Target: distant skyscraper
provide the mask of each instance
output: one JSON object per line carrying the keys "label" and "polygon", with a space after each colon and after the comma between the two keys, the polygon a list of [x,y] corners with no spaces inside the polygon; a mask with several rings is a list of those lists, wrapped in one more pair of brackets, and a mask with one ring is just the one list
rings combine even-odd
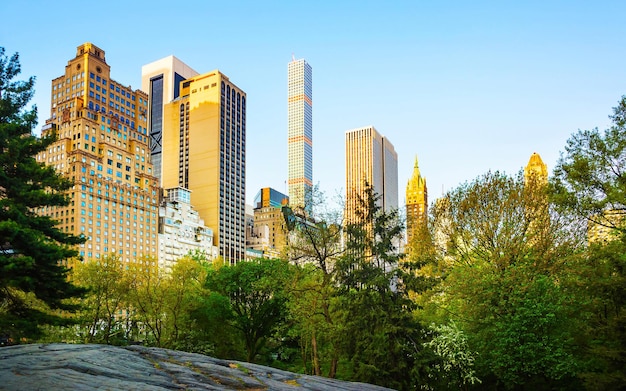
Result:
{"label": "distant skyscraper", "polygon": [[159,188],[157,178],[153,176],[148,146],[147,123],[148,96],[143,91],[135,90],[110,78],[110,68],[105,59],[105,51],[91,43],[85,43],[77,47],[75,58],[70,59],[59,77],[51,81],[51,115],[42,130],[43,137],[55,133],[59,139],[37,155],[37,160],[55,168],[57,172],[73,181],[75,185],[66,192],[71,202],[68,206],[42,209],[36,212],[53,217],[62,232],[86,236],[87,241],[77,247],[81,256],[87,260],[113,256],[119,257],[123,262],[151,262],[142,256],[157,256],[157,233]]}
{"label": "distant skyscraper", "polygon": [[174,56],[169,56],[143,66],[142,69],[142,90],[148,93],[149,98],[148,123],[148,128],[150,139],[151,160],[154,168],[154,174],[161,180],[163,112],[164,105],[179,97],[180,89],[180,82],[188,78],[198,75],[198,73]]}
{"label": "distant skyscraper", "polygon": [[312,180],[312,68],[304,59],[294,60],[288,64],[288,188],[289,198],[292,206],[301,207],[305,205],[306,198],[310,192],[313,184]]}
{"label": "distant skyscraper", "polygon": [[379,134],[373,126],[346,131],[346,213],[345,218],[348,223],[354,221],[359,198],[364,196],[365,185],[371,186],[380,197],[380,205],[387,211],[398,206],[398,177],[397,154],[391,142],[383,136]]}
{"label": "distant skyscraper", "polygon": [[219,254],[227,261],[234,263],[245,259],[245,220],[246,94],[220,72],[216,70],[184,80],[180,85],[180,97],[165,105],[163,121],[162,183],[164,188],[182,187],[191,190],[193,195],[193,204],[206,226],[212,229],[214,234],[214,243],[218,248]]}
{"label": "distant skyscraper", "polygon": [[419,168],[417,156],[415,160],[413,173],[407,184],[406,191],[406,211],[407,233],[407,242],[411,243],[413,238],[419,227],[419,225],[425,223],[427,215],[428,198],[427,193],[426,179],[422,177]]}

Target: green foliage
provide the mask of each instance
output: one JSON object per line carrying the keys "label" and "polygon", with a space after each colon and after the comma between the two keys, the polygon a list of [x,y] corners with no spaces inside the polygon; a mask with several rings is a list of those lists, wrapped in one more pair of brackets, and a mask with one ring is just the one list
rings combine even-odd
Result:
{"label": "green foliage", "polygon": [[585,366],[580,371],[587,388],[593,390],[616,389],[626,389],[626,327],[625,296],[626,278],[624,274],[626,267],[626,135],[626,97],[622,97],[613,111],[611,127],[601,132],[597,129],[591,130],[580,130],[569,139],[557,165],[551,187],[551,199],[563,210],[589,222],[589,227],[595,229],[599,226],[606,227],[606,236],[596,238],[597,242],[591,243],[577,264],[577,272],[570,282],[579,294],[581,316],[585,318],[585,326],[582,330],[581,345],[586,348]]}
{"label": "green foliage", "polygon": [[430,349],[441,360],[434,365],[434,376],[442,379],[441,384],[436,385],[438,390],[445,389],[454,390],[466,388],[471,385],[482,383],[476,375],[474,366],[476,353],[470,350],[465,333],[453,321],[448,324],[435,326],[434,324],[430,327],[434,335],[430,341],[423,344]]}
{"label": "green foliage", "polygon": [[[124,321],[121,315],[122,311],[128,311],[128,298],[131,280],[125,272],[123,263],[120,258],[114,255],[110,255],[98,260],[83,263],[79,263],[74,266],[72,274],[76,285],[87,288],[88,292],[82,302],[82,310],[79,314],[82,324],[86,326],[86,330],[83,342],[112,344],[124,337],[124,332],[120,337],[120,333],[123,329]],[[114,335],[119,338],[114,339]]]}
{"label": "green foliage", "polygon": [[[55,140],[54,135],[38,139],[31,134],[37,118],[36,108],[24,109],[33,95],[34,77],[22,82],[12,80],[21,72],[18,54],[7,57],[3,48],[0,48],[0,330],[17,338],[38,335],[38,324],[62,322],[64,318],[51,315],[46,308],[73,311],[77,307],[64,300],[84,293],[67,280],[68,269],[60,263],[78,255],[73,246],[85,240],[63,232],[56,228],[56,222],[49,217],[38,215],[36,209],[67,205],[68,200],[63,192],[73,186],[70,181],[59,176],[52,168],[39,163],[34,159],[36,154],[47,149]],[[34,327],[22,328],[27,323]],[[29,298],[29,292],[35,296]]]}
{"label": "green foliage", "polygon": [[378,202],[378,196],[369,187],[359,203],[356,220],[346,226],[346,252],[337,264],[337,281],[339,285],[337,296],[342,312],[342,351],[349,363],[347,379],[382,385],[399,389],[411,389],[417,384],[424,383],[423,367],[426,359],[422,345],[424,337],[423,329],[411,314],[413,305],[402,282],[405,275],[398,263],[402,256],[397,249],[403,228],[396,210],[384,212]]}
{"label": "green foliage", "polygon": [[227,317],[231,319],[230,324],[242,333],[247,353],[246,360],[252,363],[276,328],[284,321],[286,314],[286,296],[283,289],[284,285],[290,280],[291,270],[290,265],[284,261],[278,260],[264,259],[258,262],[240,262],[232,266],[225,266],[218,269],[209,271],[206,281],[206,287],[213,293],[229,299],[232,313]]}
{"label": "green foliage", "polygon": [[[445,244],[444,262],[447,266],[446,276],[441,285],[439,305],[445,308],[441,318],[454,320],[466,335],[470,348],[478,353],[475,364],[478,376],[485,381],[485,389],[493,382],[511,388],[532,384],[539,388],[560,387],[573,379],[578,369],[578,349],[573,342],[578,332],[579,319],[573,306],[575,294],[562,284],[572,272],[567,265],[575,255],[579,245],[566,230],[570,228],[547,208],[547,195],[542,187],[526,186],[521,175],[511,177],[498,173],[489,173],[452,191],[434,208],[436,237]],[[452,377],[450,382],[458,382],[458,378]]]}
{"label": "green foliage", "polygon": [[616,220],[603,212],[612,211],[623,216],[626,212],[626,129],[624,119],[626,115],[626,97],[622,97],[612,116],[613,126],[601,132],[597,128],[592,130],[580,130],[569,139],[554,171],[554,179],[552,183],[552,198],[556,204],[583,217],[588,219],[595,223],[621,231],[626,233],[626,228]]}

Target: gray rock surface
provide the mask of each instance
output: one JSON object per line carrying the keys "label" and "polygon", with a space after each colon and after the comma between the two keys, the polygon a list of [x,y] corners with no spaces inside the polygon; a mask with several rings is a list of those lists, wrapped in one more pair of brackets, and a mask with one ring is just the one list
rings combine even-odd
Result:
{"label": "gray rock surface", "polygon": [[244,362],[217,359],[203,355],[163,349],[138,346],[118,347],[102,345],[41,344],[0,347],[0,390],[191,390],[301,390],[378,391],[390,389],[361,383],[353,383],[313,376],[298,374]]}

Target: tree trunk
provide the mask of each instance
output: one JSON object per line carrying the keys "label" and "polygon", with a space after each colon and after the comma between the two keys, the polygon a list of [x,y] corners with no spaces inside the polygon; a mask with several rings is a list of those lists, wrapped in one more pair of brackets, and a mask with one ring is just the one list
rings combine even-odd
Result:
{"label": "tree trunk", "polygon": [[314,374],[321,377],[321,373],[319,359],[315,330],[313,330],[311,343],[312,341],[312,352],[313,364]]}
{"label": "tree trunk", "polygon": [[333,358],[332,356],[331,364],[329,370],[328,377],[331,378],[335,378],[338,364],[338,357],[336,353],[333,353]]}

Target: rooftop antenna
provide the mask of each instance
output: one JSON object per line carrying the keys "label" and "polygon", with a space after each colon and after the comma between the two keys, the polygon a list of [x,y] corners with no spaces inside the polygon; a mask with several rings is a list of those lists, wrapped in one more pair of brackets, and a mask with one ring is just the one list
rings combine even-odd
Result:
{"label": "rooftop antenna", "polygon": [[295,55],[292,51],[292,61],[296,61],[295,56]]}

